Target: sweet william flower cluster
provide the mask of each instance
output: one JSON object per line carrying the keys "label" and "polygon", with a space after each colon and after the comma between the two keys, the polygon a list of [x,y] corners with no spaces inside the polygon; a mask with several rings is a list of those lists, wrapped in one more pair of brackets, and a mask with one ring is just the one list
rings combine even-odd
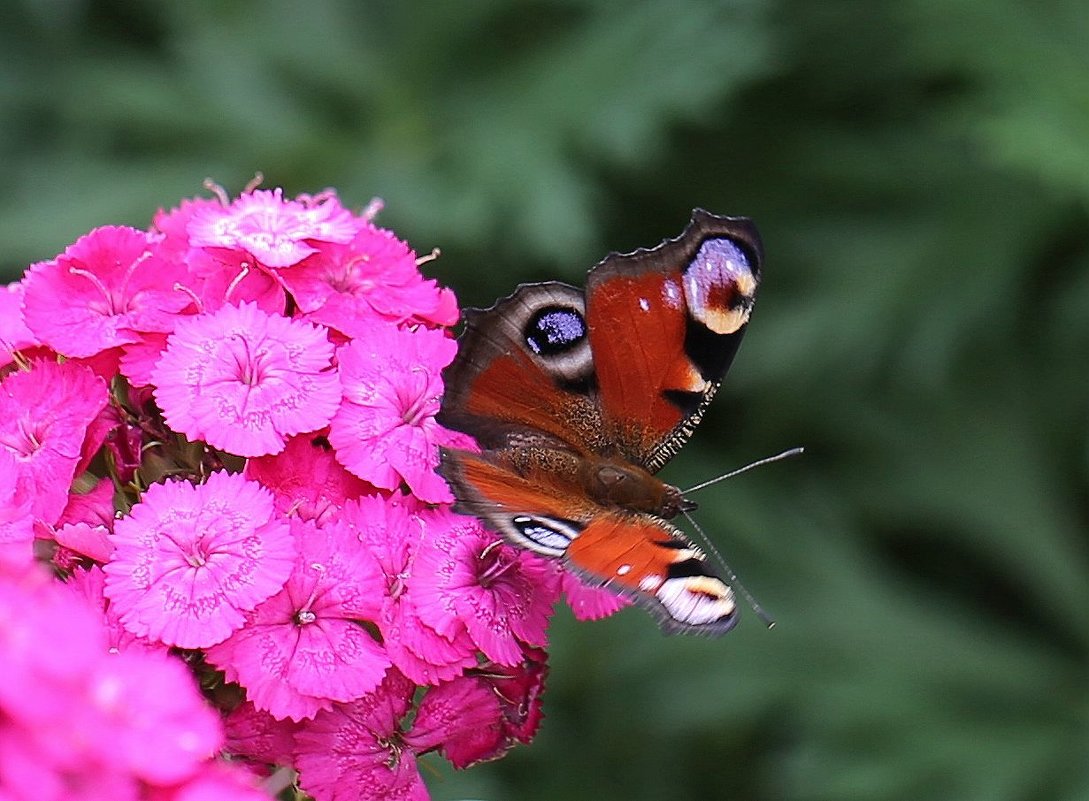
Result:
{"label": "sweet william flower cluster", "polygon": [[515,742],[529,742],[538,728],[546,669],[546,628],[555,600],[565,592],[578,617],[601,617],[619,606],[611,595],[582,587],[553,564],[502,543],[473,519],[453,514],[449,490],[435,471],[439,445],[473,446],[436,423],[444,369],[457,351],[449,330],[459,315],[454,295],[423,276],[413,250],[372,220],[378,204],[354,214],[332,192],[288,199],[281,192],[252,189],[232,202],[220,192],[156,215],[149,231],[111,225],[95,229],[0,293],[0,710],[0,799],[259,799],[272,792],[305,793],[317,799],[427,799],[416,758],[435,751],[460,768],[503,755]]}

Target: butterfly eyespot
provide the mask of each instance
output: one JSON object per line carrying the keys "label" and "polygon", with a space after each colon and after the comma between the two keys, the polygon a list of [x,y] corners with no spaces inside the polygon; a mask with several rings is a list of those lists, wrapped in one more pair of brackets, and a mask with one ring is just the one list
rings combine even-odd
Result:
{"label": "butterfly eyespot", "polygon": [[562,354],[576,347],[586,339],[587,329],[583,315],[576,309],[564,307],[550,306],[537,311],[527,323],[524,334],[527,346],[536,354],[547,357]]}
{"label": "butterfly eyespot", "polygon": [[655,592],[655,596],[674,620],[683,625],[692,626],[715,624],[720,622],[724,623],[734,617],[736,610],[733,594],[729,587],[716,578],[709,576],[693,576],[682,578],[671,578],[664,582]]}
{"label": "butterfly eyespot", "polygon": [[521,515],[511,518],[512,530],[511,535],[519,544],[543,555],[556,557],[563,556],[571,542],[580,534],[582,527],[573,521]]}
{"label": "butterfly eyespot", "polygon": [[693,317],[716,334],[731,334],[741,329],[748,321],[752,308],[757,285],[757,278],[749,256],[732,239],[721,237],[705,240],[684,272],[684,293],[689,310]]}

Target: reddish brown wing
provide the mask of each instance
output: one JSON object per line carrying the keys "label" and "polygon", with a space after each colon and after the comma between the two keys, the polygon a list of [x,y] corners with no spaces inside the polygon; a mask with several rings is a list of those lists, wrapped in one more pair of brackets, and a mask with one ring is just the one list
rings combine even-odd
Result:
{"label": "reddish brown wing", "polygon": [[593,381],[593,362],[585,325],[583,292],[559,282],[520,286],[515,293],[485,310],[468,310],[457,356],[444,373],[445,394],[438,419],[444,426],[471,434],[486,449],[531,443],[587,452],[602,447],[604,434],[596,403],[588,393]]}
{"label": "reddish brown wing", "polygon": [[591,270],[586,287],[586,317],[598,391],[598,404],[608,438],[624,457],[654,472],[673,456],[690,435],[734,357],[747,324],[760,279],[761,244],[754,226],[745,218],[720,217],[698,209],[682,235],[655,248],[622,255],[612,254]]}
{"label": "reddish brown wing", "polygon": [[503,456],[487,456],[448,450],[443,452],[444,473],[459,492],[458,512],[477,515],[510,540],[543,555],[559,558],[590,584],[609,587],[651,610],[666,631],[720,634],[732,628],[738,618],[732,590],[707,567],[704,555],[670,524],[650,515],[603,509],[583,499],[578,487],[566,483],[556,472],[523,475],[503,463]]}

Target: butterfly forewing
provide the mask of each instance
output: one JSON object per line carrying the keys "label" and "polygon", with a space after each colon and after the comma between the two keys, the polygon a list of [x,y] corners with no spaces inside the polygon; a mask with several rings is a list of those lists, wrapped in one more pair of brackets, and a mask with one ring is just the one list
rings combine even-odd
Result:
{"label": "butterfly forewing", "polygon": [[697,210],[683,235],[656,248],[623,255],[611,254],[591,271],[587,284],[587,322],[597,378],[598,402],[607,432],[623,456],[656,472],[686,441],[733,359],[750,315],[760,277],[761,243],[753,225],[746,219],[716,216]]}

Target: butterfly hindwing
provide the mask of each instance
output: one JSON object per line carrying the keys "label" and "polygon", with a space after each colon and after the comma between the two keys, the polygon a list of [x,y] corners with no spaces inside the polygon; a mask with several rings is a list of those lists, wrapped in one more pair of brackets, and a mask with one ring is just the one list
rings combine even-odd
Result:
{"label": "butterfly hindwing", "polygon": [[731,590],[708,566],[704,555],[668,522],[647,514],[602,510],[598,505],[577,500],[578,487],[555,474],[523,476],[509,466],[499,454],[443,451],[444,475],[462,491],[455,511],[477,516],[512,542],[547,557],[558,558],[589,585],[608,587],[650,609],[669,632],[690,631],[709,634],[724,633],[736,623],[736,608]]}

